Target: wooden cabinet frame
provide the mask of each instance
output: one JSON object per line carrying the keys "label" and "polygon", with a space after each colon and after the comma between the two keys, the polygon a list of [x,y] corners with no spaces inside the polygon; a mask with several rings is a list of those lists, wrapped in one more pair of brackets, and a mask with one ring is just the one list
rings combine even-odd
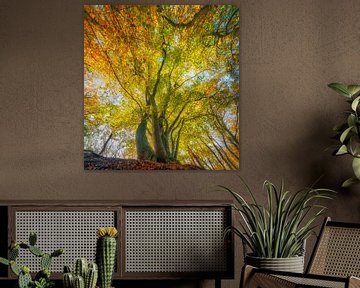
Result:
{"label": "wooden cabinet frame", "polygon": [[[213,210],[224,211],[227,220],[226,224],[231,227],[234,214],[231,208],[231,204],[220,201],[175,201],[177,202],[161,201],[156,202],[152,201],[145,202],[133,201],[128,201],[124,202],[116,201],[111,202],[107,201],[36,201],[10,201],[6,202],[0,202],[0,214],[7,214],[8,232],[5,238],[8,246],[15,237],[15,232],[16,226],[15,219],[16,211],[90,211],[94,210],[99,211],[114,211],[116,216],[115,222],[120,234],[118,238],[118,244],[117,263],[117,269],[114,275],[114,279],[136,279],[140,280],[153,279],[234,279],[234,239],[233,234],[226,242],[226,252],[227,270],[219,272],[174,272],[150,273],[152,272],[142,273],[126,272],[125,267],[126,252],[125,249],[125,215],[126,211],[152,210],[192,210]],[[0,275],[0,279],[14,279],[14,274],[8,271],[7,275]],[[61,277],[61,273],[52,273],[55,279]],[[4,246],[4,234],[0,242]]]}

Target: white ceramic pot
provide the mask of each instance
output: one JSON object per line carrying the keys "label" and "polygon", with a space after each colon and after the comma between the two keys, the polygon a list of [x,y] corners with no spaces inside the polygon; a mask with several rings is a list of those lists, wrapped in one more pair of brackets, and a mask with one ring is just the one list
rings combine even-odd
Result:
{"label": "white ceramic pot", "polygon": [[302,273],[304,272],[304,256],[298,256],[286,258],[271,258],[255,257],[250,255],[246,255],[245,259],[245,263],[252,266],[259,268],[273,270],[278,271],[282,271]]}

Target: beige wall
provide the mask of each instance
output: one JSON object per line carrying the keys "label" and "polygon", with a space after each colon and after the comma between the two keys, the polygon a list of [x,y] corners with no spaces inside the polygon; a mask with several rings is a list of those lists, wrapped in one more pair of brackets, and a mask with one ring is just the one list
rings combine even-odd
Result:
{"label": "beige wall", "polygon": [[[265,178],[278,183],[283,179],[290,189],[296,189],[309,184],[325,172],[321,185],[339,190],[338,199],[334,202],[328,214],[339,220],[360,221],[360,186],[344,191],[338,188],[343,180],[351,173],[350,163],[344,158],[333,158],[325,148],[331,144],[332,126],[341,120],[346,105],[341,97],[330,91],[326,86],[330,82],[360,82],[360,9],[360,0],[262,0],[226,1],[241,6],[241,168],[239,172],[140,172],[84,172],[82,152],[83,144],[83,59],[82,0],[57,1],[41,0],[23,1],[0,0],[0,196],[0,200],[27,199],[118,199],[131,200],[135,199],[192,200],[225,199],[227,195],[215,191],[213,185],[222,184],[235,188],[239,186],[238,174],[242,175],[257,192],[258,197],[265,198],[260,186]],[[191,1],[154,1],[128,1],[125,3],[191,3]],[[227,281],[225,287],[237,287],[237,281]],[[196,1],[196,3],[221,3],[222,1]],[[236,267],[240,270],[240,259]]]}

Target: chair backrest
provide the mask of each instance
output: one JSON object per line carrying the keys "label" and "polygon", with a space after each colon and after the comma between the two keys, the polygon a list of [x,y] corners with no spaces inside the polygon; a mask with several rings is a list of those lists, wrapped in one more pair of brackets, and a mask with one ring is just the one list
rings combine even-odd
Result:
{"label": "chair backrest", "polygon": [[328,218],[326,218],[322,228],[312,256],[307,269],[307,273],[322,275],[337,276],[353,276],[360,277],[360,224],[351,223],[335,222]]}

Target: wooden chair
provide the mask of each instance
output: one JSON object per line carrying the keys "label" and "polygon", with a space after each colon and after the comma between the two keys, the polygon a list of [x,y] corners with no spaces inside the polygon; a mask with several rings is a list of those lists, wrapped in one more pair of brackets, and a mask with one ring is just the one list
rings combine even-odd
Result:
{"label": "wooden chair", "polygon": [[342,288],[353,288],[360,287],[360,248],[360,224],[336,222],[330,220],[330,218],[326,218],[323,225],[305,274],[286,272],[282,272],[260,269],[247,265],[243,268],[240,287],[245,288],[267,288],[282,287],[286,288],[295,287],[319,287]]}

